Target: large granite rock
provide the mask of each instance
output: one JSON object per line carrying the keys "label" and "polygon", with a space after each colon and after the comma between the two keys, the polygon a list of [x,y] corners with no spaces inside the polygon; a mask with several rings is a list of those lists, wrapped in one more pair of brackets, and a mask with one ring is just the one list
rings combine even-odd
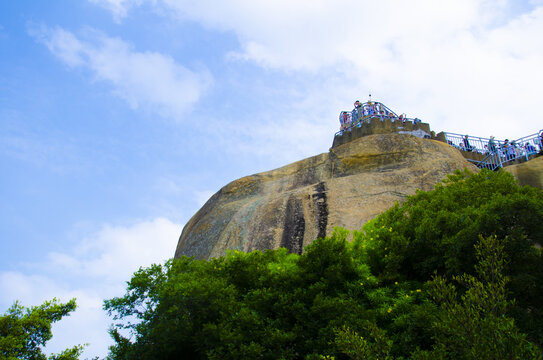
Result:
{"label": "large granite rock", "polygon": [[520,185],[529,185],[543,190],[543,156],[539,156],[529,161],[518,164],[508,166],[503,169],[511,173],[512,173],[519,182]]}
{"label": "large granite rock", "polygon": [[404,200],[407,195],[414,194],[416,189],[429,190],[449,173],[466,167],[475,171],[476,167],[467,162],[458,151],[445,143],[404,134],[377,134],[359,138],[333,148],[329,152],[305,159],[277,169],[241,178],[230,183],[217,192],[190,220],[184,227],[177,246],[175,257],[185,255],[200,258],[220,257],[229,249],[247,251],[286,247],[293,252],[300,253],[304,247],[318,237],[328,236],[336,225],[357,230],[369,220],[390,207],[396,202]]}

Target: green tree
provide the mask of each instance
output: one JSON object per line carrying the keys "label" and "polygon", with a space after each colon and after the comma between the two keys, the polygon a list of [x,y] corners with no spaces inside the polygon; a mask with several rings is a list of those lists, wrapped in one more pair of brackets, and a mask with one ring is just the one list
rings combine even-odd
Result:
{"label": "green tree", "polygon": [[[506,316],[507,308],[515,302],[508,299],[506,287],[509,280],[503,273],[506,263],[503,240],[498,240],[494,235],[487,238],[481,238],[474,248],[478,262],[475,266],[477,277],[467,274],[452,277],[461,287],[462,292],[441,276],[436,276],[428,284],[430,296],[439,307],[439,311],[431,312],[433,335],[435,342],[431,350],[419,350],[411,351],[410,357],[414,359],[431,359],[435,360],[446,359],[494,360],[507,359],[543,359],[541,349],[526,339],[526,335],[519,332],[512,319]],[[366,326],[367,331],[365,336],[345,326],[336,331],[335,343],[342,353],[354,360],[371,359],[385,359],[404,358],[407,353],[398,354],[398,357],[393,356],[393,342],[387,335],[386,331],[380,328],[374,323],[368,322]],[[388,331],[395,331],[394,326],[390,326]]]}
{"label": "green tree", "polygon": [[355,331],[345,326],[338,330],[337,329],[335,342],[342,353],[346,355],[353,360],[376,360],[380,359],[385,360],[392,360],[393,358],[390,354],[392,345],[392,341],[387,338],[385,332],[376,325],[376,324],[368,322],[367,326],[370,340],[368,340]]}
{"label": "green tree", "polygon": [[[475,251],[478,262],[475,268],[478,277],[466,274],[452,278],[466,290],[461,296],[454,285],[445,280],[442,276],[436,276],[431,283],[431,296],[440,306],[443,311],[437,313],[437,318],[434,324],[437,342],[429,358],[438,359],[478,359],[482,360],[519,359],[542,359],[541,349],[528,341],[525,335],[520,333],[514,324],[514,320],[506,316],[507,308],[514,303],[508,299],[506,287],[509,278],[503,274],[506,264],[503,240],[498,240],[494,235],[487,238],[480,238],[480,242],[475,247]],[[420,352],[419,357],[424,358]]]}
{"label": "green tree", "polygon": [[424,282],[432,278],[434,273],[451,277],[465,273],[474,274],[476,261],[474,247],[480,234],[484,237],[495,235],[504,241],[504,250],[509,262],[504,271],[511,278],[508,287],[517,302],[509,307],[509,313],[516,319],[518,326],[539,344],[543,344],[543,306],[541,300],[543,296],[543,259],[541,247],[543,243],[543,191],[529,186],[520,187],[511,174],[502,171],[496,172],[485,170],[475,173],[464,170],[451,175],[432,191],[422,192],[407,198],[403,204],[398,204],[365,225],[362,232],[355,234],[355,241],[367,249],[367,261],[375,275],[384,282],[405,281],[417,281]]}
{"label": "green tree", "polygon": [[[125,296],[105,301],[105,308],[118,320],[117,327],[110,331],[116,343],[109,356],[114,359],[162,359],[182,356],[188,359],[278,359],[293,359],[320,353],[333,353],[334,329],[344,324],[356,327],[370,315],[356,296],[365,293],[359,279],[369,277],[369,267],[356,265],[346,238],[349,232],[339,231],[329,238],[315,240],[303,255],[289,254],[286,249],[251,253],[231,252],[225,257],[207,261],[184,258],[171,261],[162,266],[157,265],[137,272],[129,283]],[[123,337],[118,329],[124,327],[132,331],[132,338]]]}
{"label": "green tree", "polygon": [[51,301],[46,301],[42,305],[25,308],[16,301],[5,314],[0,317],[0,354],[2,359],[11,360],[19,359],[38,360],[44,359],[55,360],[69,360],[78,359],[84,348],[81,344],[65,350],[61,353],[51,355],[47,358],[42,352],[41,347],[52,338],[51,327],[52,323],[60,320],[60,319],[76,309],[75,298],[64,304],[60,303],[55,299]]}

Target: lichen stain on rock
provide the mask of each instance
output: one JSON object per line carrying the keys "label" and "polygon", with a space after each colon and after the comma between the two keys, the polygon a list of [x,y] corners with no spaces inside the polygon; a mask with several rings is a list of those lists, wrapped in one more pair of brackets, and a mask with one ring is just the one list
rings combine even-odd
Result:
{"label": "lichen stain on rock", "polygon": [[252,175],[253,176],[247,176],[234,181],[225,186],[223,189],[224,194],[239,196],[244,196],[258,191],[260,182],[256,176]]}
{"label": "lichen stain on rock", "polygon": [[388,152],[390,153],[378,154],[354,154],[340,159],[344,169],[353,170],[364,170],[371,169],[391,164],[398,164],[406,161],[406,160],[411,154],[404,152]]}
{"label": "lichen stain on rock", "polygon": [[198,234],[201,233],[207,232],[211,230],[212,226],[210,223],[201,223],[196,227],[197,228],[193,231]]}

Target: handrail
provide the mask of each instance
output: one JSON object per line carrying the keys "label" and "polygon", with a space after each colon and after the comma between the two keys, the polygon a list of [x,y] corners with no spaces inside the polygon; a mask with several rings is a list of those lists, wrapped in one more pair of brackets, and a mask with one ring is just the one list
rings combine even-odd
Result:
{"label": "handrail", "polygon": [[385,105],[379,102],[373,101],[368,101],[368,102],[361,104],[351,111],[341,111],[339,117],[341,128],[334,136],[341,136],[344,131],[349,131],[355,127],[361,127],[363,123],[369,123],[372,118],[379,118],[382,122],[386,119],[390,119],[393,121],[400,119],[402,122],[411,121],[416,124],[421,122],[421,120],[417,118],[413,119],[408,117],[403,114],[399,116],[393,111]]}
{"label": "handrail", "polygon": [[[346,131],[350,131],[353,129],[351,128],[361,127],[363,123],[369,124],[371,119],[375,118],[384,121],[384,119],[390,119],[393,121],[399,120],[399,117],[383,115],[367,115],[363,117],[358,121],[340,130],[333,135],[336,136],[340,136]],[[403,123],[404,123],[408,121],[411,121],[416,124],[421,122],[421,120],[417,118],[409,118],[405,117],[401,119]]]}
{"label": "handrail", "polygon": [[495,170],[503,167],[503,163],[502,156],[499,154],[495,153],[487,155],[483,160],[478,161],[471,159],[466,159],[469,161],[473,163],[480,168],[486,168],[491,170]]}
{"label": "handrail", "polygon": [[507,140],[498,140],[444,132],[445,138],[448,144],[460,150],[486,155],[486,157],[479,161],[471,159],[467,159],[481,168],[489,168],[493,170],[503,167],[505,164],[521,158],[528,160],[530,156],[535,154],[539,151],[543,151],[543,143],[542,143],[543,129],[537,133],[530,135],[511,141]]}

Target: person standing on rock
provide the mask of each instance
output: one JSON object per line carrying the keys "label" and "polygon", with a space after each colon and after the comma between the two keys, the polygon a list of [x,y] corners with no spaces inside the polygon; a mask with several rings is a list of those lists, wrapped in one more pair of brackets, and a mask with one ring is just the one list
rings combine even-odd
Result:
{"label": "person standing on rock", "polygon": [[494,142],[495,137],[494,136],[490,136],[490,139],[488,143],[488,150],[490,154],[492,154],[496,153],[497,150],[495,140]]}
{"label": "person standing on rock", "polygon": [[503,155],[503,157],[504,155],[506,160],[510,160],[508,158],[509,151],[510,152],[509,148],[510,148],[509,140],[507,139],[506,138],[502,146],[501,147]]}
{"label": "person standing on rock", "polygon": [[355,124],[358,122],[359,118],[359,114],[361,106],[360,101],[358,100],[356,100],[354,104],[354,108],[352,111],[352,123]]}
{"label": "person standing on rock", "polygon": [[538,153],[537,152],[534,145],[528,142],[526,142],[524,146],[525,151],[527,154],[528,155],[532,155],[536,153]]}
{"label": "person standing on rock", "polygon": [[351,115],[350,113],[346,111],[342,111],[340,114],[340,126],[341,124],[340,130],[343,130],[350,129],[351,123]]}
{"label": "person standing on rock", "polygon": [[511,141],[510,145],[507,152],[507,159],[509,160],[513,160],[517,158],[518,156],[518,152],[517,145],[515,141]]}
{"label": "person standing on rock", "polygon": [[468,135],[465,135],[463,139],[463,142],[465,151],[473,151],[473,147],[470,144],[468,139]]}

